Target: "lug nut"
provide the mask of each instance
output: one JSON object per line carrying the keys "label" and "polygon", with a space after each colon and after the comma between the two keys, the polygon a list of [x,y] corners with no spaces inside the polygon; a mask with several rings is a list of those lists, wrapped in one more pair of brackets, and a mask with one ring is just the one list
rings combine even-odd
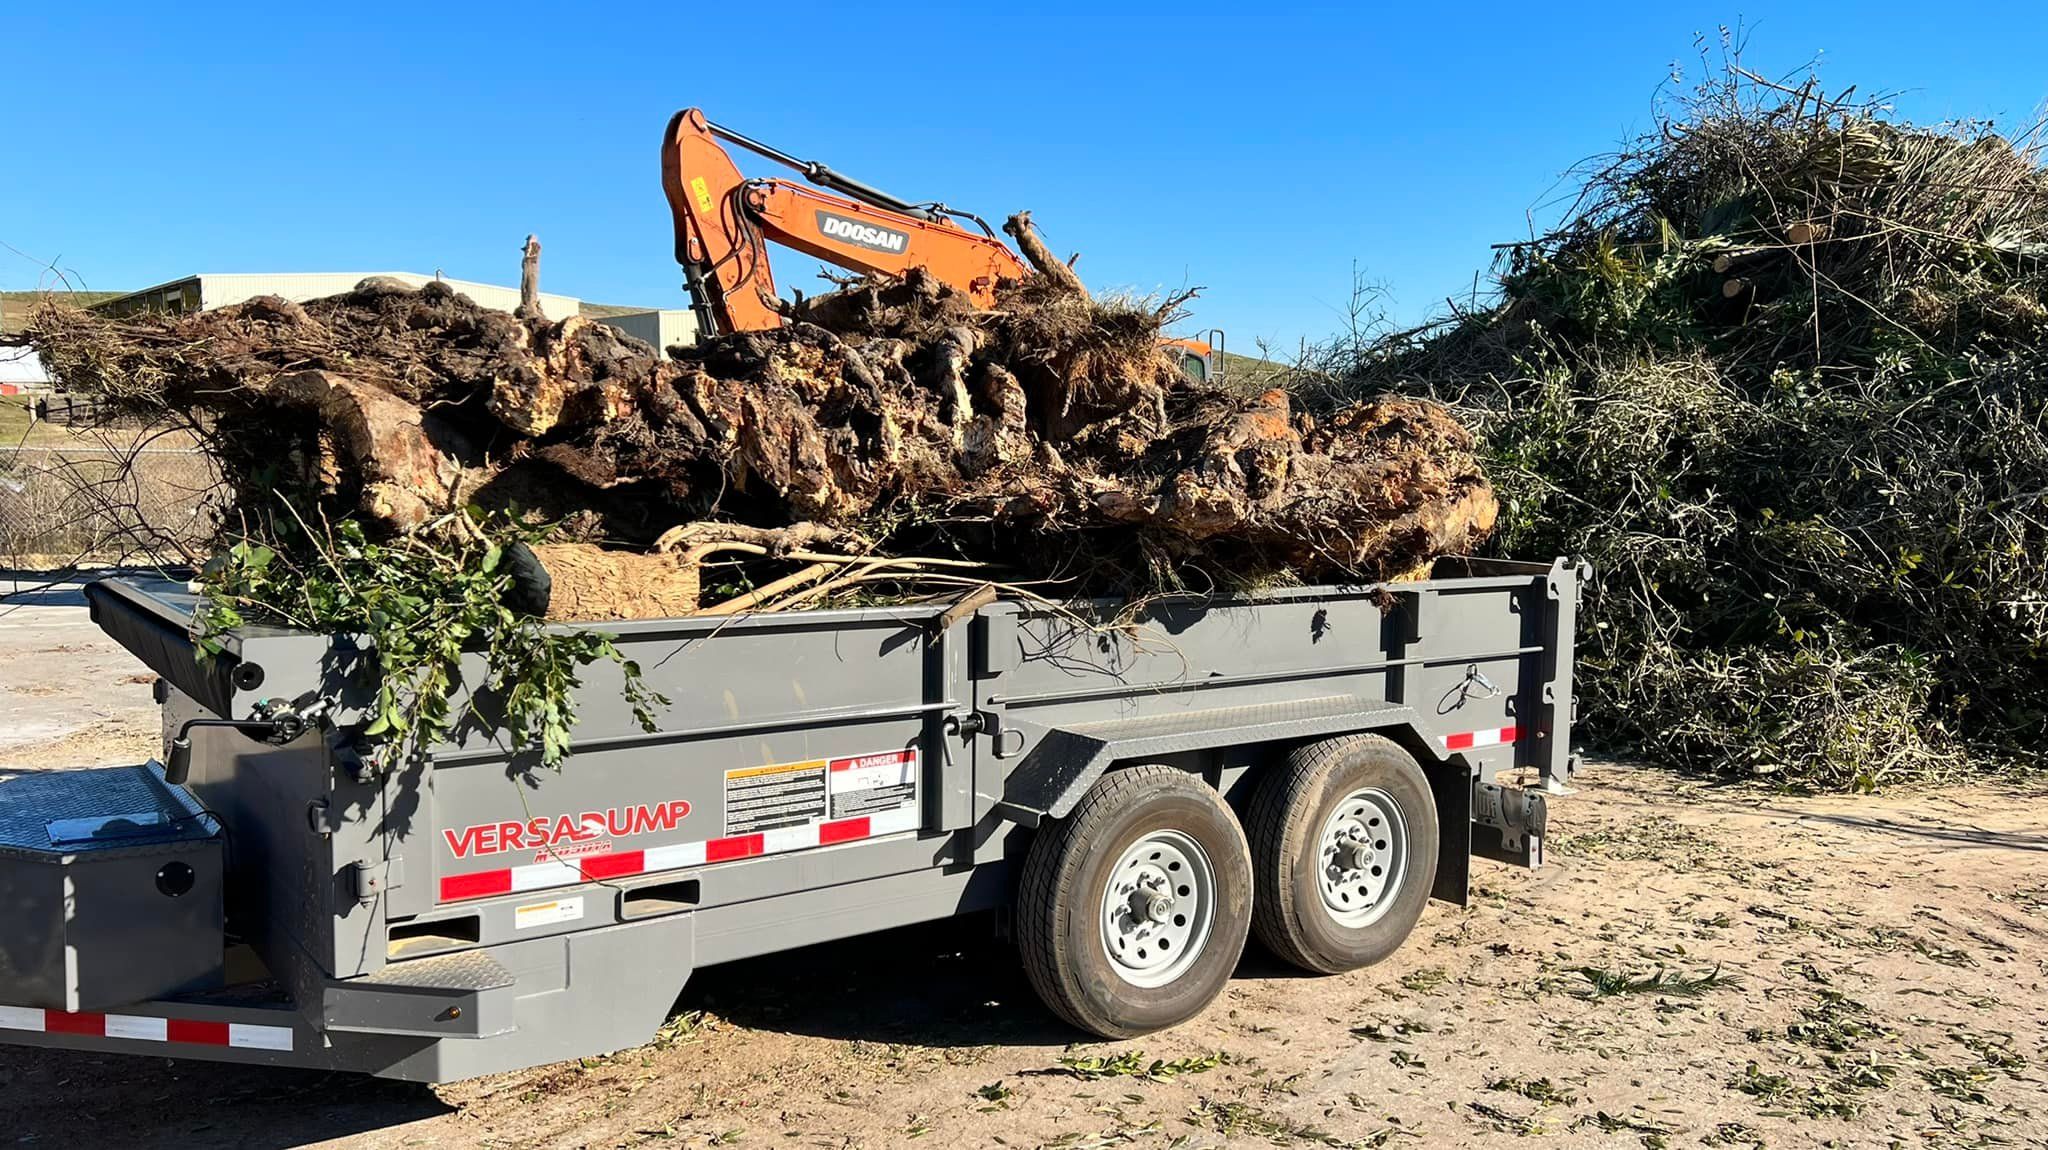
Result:
{"label": "lug nut", "polygon": [[1351,871],[1364,870],[1369,864],[1372,857],[1371,844],[1363,841],[1350,841],[1339,846],[1336,853],[1339,864],[1343,869]]}

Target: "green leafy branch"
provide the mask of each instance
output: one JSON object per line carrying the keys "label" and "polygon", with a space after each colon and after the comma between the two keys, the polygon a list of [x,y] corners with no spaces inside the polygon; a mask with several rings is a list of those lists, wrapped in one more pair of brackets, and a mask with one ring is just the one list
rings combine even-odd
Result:
{"label": "green leafy branch", "polygon": [[199,617],[202,658],[222,654],[221,635],[251,622],[270,621],[309,631],[363,636],[374,653],[378,672],[375,714],[363,734],[392,740],[409,756],[445,738],[460,718],[451,701],[465,685],[461,666],[465,653],[482,655],[485,681],[474,686],[497,697],[501,711],[495,720],[516,750],[538,746],[541,765],[557,768],[570,754],[581,668],[604,659],[620,665],[624,695],[642,729],[655,731],[654,711],[669,701],[646,685],[637,664],[620,653],[609,633],[551,630],[541,618],[508,607],[514,549],[539,540],[545,533],[504,520],[472,519],[442,537],[416,533],[374,542],[353,519],[316,532],[301,520],[265,539],[247,535],[207,564],[200,577],[206,597]]}

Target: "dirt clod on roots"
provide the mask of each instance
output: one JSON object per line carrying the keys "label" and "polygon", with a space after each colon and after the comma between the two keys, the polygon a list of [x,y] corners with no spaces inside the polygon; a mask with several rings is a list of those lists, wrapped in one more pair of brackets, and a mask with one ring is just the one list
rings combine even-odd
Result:
{"label": "dirt clod on roots", "polygon": [[[184,317],[42,313],[32,339],[67,388],[107,396],[128,408],[196,414],[232,483],[237,513],[261,512],[285,492],[389,534],[434,530],[471,505],[562,523],[573,541],[643,550],[677,523],[720,521],[765,528],[807,523],[848,532],[884,554],[910,551],[989,561],[1031,577],[1072,576],[1062,592],[1129,593],[1285,579],[1365,581],[1423,571],[1434,556],[1472,550],[1492,528],[1496,505],[1465,430],[1432,401],[1377,398],[1314,420],[1282,391],[1249,396],[1187,380],[1159,337],[1184,298],[1156,306],[1091,298],[1064,268],[1002,285],[993,311],[923,274],[860,281],[789,307],[783,328],[719,337],[669,355],[579,316],[556,322],[487,310],[437,282],[418,289],[374,278],[346,294],[298,305],[271,297]],[[638,614],[649,596],[579,588],[569,597],[586,615]]]}

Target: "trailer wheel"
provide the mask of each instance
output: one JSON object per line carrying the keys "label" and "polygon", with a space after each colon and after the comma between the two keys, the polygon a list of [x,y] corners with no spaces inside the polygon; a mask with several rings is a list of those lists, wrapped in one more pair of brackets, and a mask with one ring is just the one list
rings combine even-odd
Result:
{"label": "trailer wheel", "polygon": [[1394,952],[1412,931],[1428,899],[1438,861],[1439,825],[1433,794],[1416,760],[1393,741],[1378,735],[1350,735],[1299,747],[1255,791],[1247,820],[1257,884],[1253,925],[1261,941],[1281,959],[1310,972],[1337,973],[1376,963]]}
{"label": "trailer wheel", "polygon": [[1131,1037],[1180,1023],[1198,1014],[1221,993],[1242,954],[1251,918],[1252,880],[1250,854],[1243,831],[1229,806],[1197,776],[1165,765],[1144,765],[1108,773],[1094,784],[1068,817],[1040,828],[1024,861],[1015,923],[1024,967],[1036,992],[1055,1013],[1076,1027],[1105,1038]]}

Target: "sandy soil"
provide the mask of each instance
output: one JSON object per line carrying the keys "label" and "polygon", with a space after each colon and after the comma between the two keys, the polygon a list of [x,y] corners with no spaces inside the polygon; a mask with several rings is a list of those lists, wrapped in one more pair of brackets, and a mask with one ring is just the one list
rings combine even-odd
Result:
{"label": "sandy soil", "polygon": [[155,676],[90,622],[79,583],[52,582],[40,576],[0,573],[0,771],[137,762],[159,754],[162,724],[150,690]]}
{"label": "sandy soil", "polygon": [[[1578,794],[1554,803],[1551,865],[1533,874],[1478,862],[1471,907],[1432,906],[1406,948],[1384,965],[1338,978],[1301,978],[1254,950],[1224,998],[1197,1021],[1138,1042],[1083,1043],[1040,1008],[989,918],[960,919],[698,972],[659,1041],[623,1054],[434,1088],[317,1074],[0,1048],[0,1136],[28,1145],[343,1147],[806,1146],[1106,1147],[1527,1145],[1645,1147],[2048,1145],[2048,786],[1989,786],[1855,798],[1797,798],[1597,765]],[[0,765],[49,766],[145,758],[157,737],[145,687],[114,687],[51,713],[97,718],[31,745],[0,746]],[[36,682],[79,682],[15,654],[81,642],[58,621],[0,617],[0,707],[26,706]]]}

